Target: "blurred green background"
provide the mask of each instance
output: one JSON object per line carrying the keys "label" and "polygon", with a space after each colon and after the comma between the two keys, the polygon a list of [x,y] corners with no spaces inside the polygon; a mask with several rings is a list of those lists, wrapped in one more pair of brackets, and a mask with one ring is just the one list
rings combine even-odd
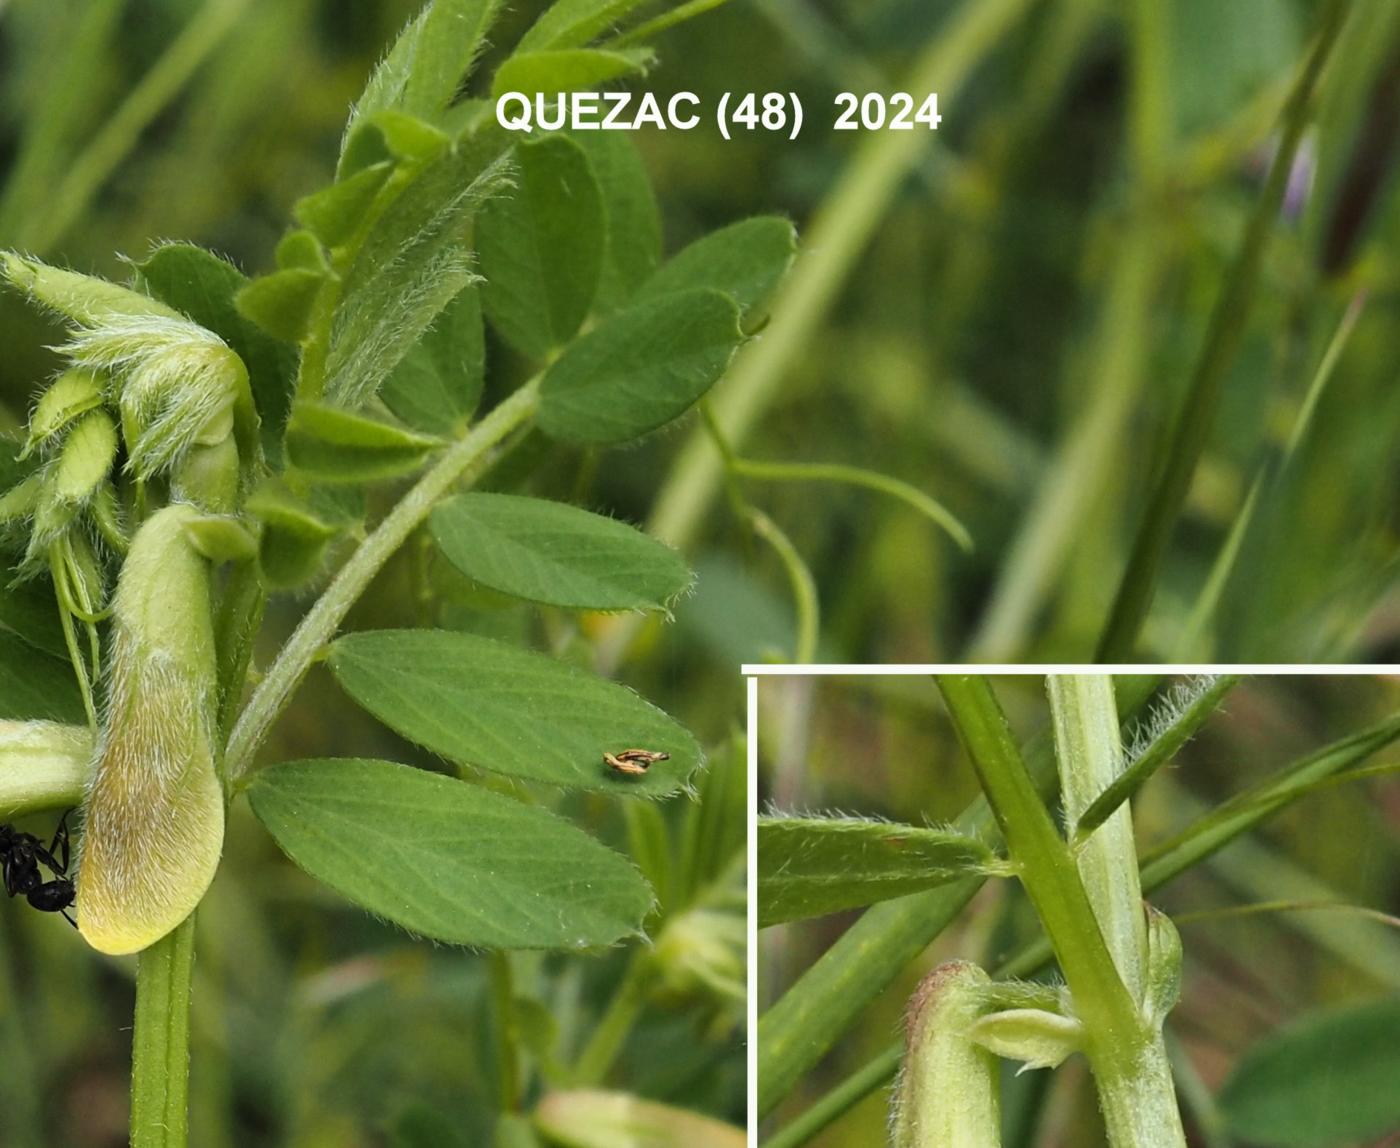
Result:
{"label": "blurred green background", "polygon": [[[1150,901],[1179,922],[1186,960],[1181,1002],[1168,1018],[1167,1035],[1177,1051],[1177,1082],[1193,1144],[1245,1143],[1201,1136],[1200,1094],[1214,1095],[1253,1042],[1318,1009],[1400,999],[1400,936],[1393,927],[1400,908],[1400,783],[1382,777],[1318,790],[1154,894]],[[760,798],[782,812],[835,810],[917,824],[951,821],[979,791],[933,683],[925,677],[806,678],[777,676],[759,679]],[[1211,806],[1310,752],[1393,715],[1400,704],[1400,684],[1390,677],[1250,677],[1235,687],[1197,735],[1133,800],[1140,853],[1170,836]],[[906,1002],[923,974],[946,959],[967,959],[992,969],[1040,933],[1034,913],[1015,881],[990,881],[938,940],[885,992],[774,1114],[768,1127],[776,1129],[899,1037]],[[1104,1142],[1091,1080],[1080,1057],[1052,1072],[1003,1073],[1006,1148],[1091,1148]],[[760,1011],[771,1005],[859,914],[840,915],[762,930],[759,935]],[[1049,720],[1042,676],[995,677],[994,688],[1022,745],[1045,730]],[[882,1087],[811,1143],[816,1148],[851,1148],[884,1142],[889,1089]],[[1340,902],[1392,914],[1388,924],[1356,912],[1313,909],[1191,919],[1187,915],[1274,902]],[[1364,764],[1395,763],[1393,746]],[[1312,1066],[1319,1079],[1327,1079],[1327,1066]]]}
{"label": "blurred green background", "polygon": [[[841,485],[753,484],[744,493],[788,533],[809,567],[822,604],[821,656],[846,661],[1085,658],[1093,647],[1240,229],[1258,193],[1280,97],[1303,54],[1319,5],[1302,0],[1030,1],[941,108],[945,121],[882,217],[742,449],[751,458],[852,463],[900,477],[946,502],[970,527],[977,549],[967,557],[907,508]],[[1390,0],[1357,0],[1298,172],[1299,192],[1279,226],[1227,399],[1169,558],[1143,647],[1152,656],[1391,661],[1400,642],[1396,557],[1400,208],[1395,165],[1400,8]],[[205,243],[253,273],[267,270],[293,201],[330,179],[345,116],[374,63],[418,5],[411,0],[0,0],[0,244],[111,277],[163,238]],[[457,1116],[469,1145],[490,1083],[482,961],[412,944],[317,894],[241,819],[203,922],[201,1007],[194,1088],[198,1144],[346,1145],[413,1117],[405,1098],[424,1094]],[[735,0],[663,35],[650,89],[696,91],[710,107],[724,91],[797,91],[809,120],[796,144],[761,134],[724,142],[710,123],[690,133],[639,133],[672,251],[707,230],[759,212],[788,213],[804,231],[866,157],[869,142],[827,129],[834,92],[892,90],[979,0]],[[0,934],[4,1130],[45,1127],[50,1144],[123,1143],[130,972],[78,950],[61,922],[15,911]],[[793,654],[794,618],[786,572],[717,493],[702,506],[687,554],[701,578],[670,627],[645,629],[613,669],[721,748],[742,718],[738,663]],[[694,422],[622,452],[525,451],[492,479],[646,522]],[[736,1033],[694,1039],[694,1016],[662,1013],[629,1049],[623,1079],[643,1093],[737,1119],[743,1095]],[[313,675],[264,757],[344,752],[415,758]],[[0,431],[16,430],[54,364],[59,333],[8,293],[0,297]],[[475,601],[454,606],[453,624],[530,635],[584,662],[618,629],[616,619],[571,620],[527,607]],[[1193,632],[1188,622],[1252,483],[1272,473],[1216,607]],[[1326,347],[1358,297],[1365,306],[1296,453],[1281,463]],[[353,621],[388,626],[410,611],[409,570],[388,569]],[[596,1008],[617,978],[621,956],[593,965],[569,991]],[[492,36],[501,55],[543,6],[518,0]],[[610,842],[626,841],[616,810],[566,805]],[[518,379],[521,365],[493,343],[490,387],[497,396]],[[264,659],[305,604],[283,600],[272,609]]]}

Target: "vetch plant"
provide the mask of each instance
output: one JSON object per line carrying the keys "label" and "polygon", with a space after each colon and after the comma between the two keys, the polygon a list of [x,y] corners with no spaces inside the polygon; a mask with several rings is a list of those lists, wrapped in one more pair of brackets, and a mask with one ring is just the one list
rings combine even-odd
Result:
{"label": "vetch plant", "polygon": [[[658,211],[638,155],[618,135],[504,134],[485,100],[461,92],[501,7],[493,0],[437,0],[405,29],[352,109],[333,182],[299,200],[272,272],[250,280],[213,253],[174,242],[154,249],[123,286],[11,252],[0,256],[2,279],[66,327],[62,369],[35,405],[23,443],[6,443],[0,513],[29,610],[6,622],[5,649],[30,661],[43,702],[8,684],[0,743],[0,808],[9,816],[82,805],[76,920],[84,941],[108,955],[138,953],[130,1141],[140,1147],[185,1145],[195,912],[220,867],[228,808],[242,797],[282,851],[314,879],[415,936],[493,952],[499,1144],[601,1144],[633,1109],[677,1143],[738,1144],[743,1133],[714,1119],[601,1088],[648,1002],[702,1011],[721,1033],[743,1016],[743,770],[727,747],[708,771],[695,736],[644,698],[531,645],[444,626],[435,584],[527,601],[556,612],[651,611],[665,616],[693,581],[681,556],[619,520],[521,492],[523,473],[574,447],[631,442],[683,416],[723,373],[795,254],[792,225],[773,217],[739,222],[662,261]],[[627,30],[642,4],[562,0],[540,16],[487,85],[552,92],[642,72],[653,58],[640,40],[699,10],[687,4]],[[310,668],[320,660],[367,713],[465,776],[371,758],[321,757],[264,765],[256,754]],[[512,982],[511,950],[599,952],[626,943],[635,952],[613,1001],[572,1062],[525,1017],[545,1008]],[[402,549],[434,568],[419,584],[420,627],[339,633],[353,604]],[[624,805],[631,859],[556,811],[561,790]],[[262,666],[253,653],[269,594],[315,592],[296,630]],[[486,324],[531,370],[520,386],[487,377]],[[699,801],[669,824],[648,802],[681,794]],[[526,466],[494,491],[472,490],[514,455]]]}
{"label": "vetch plant", "polygon": [[[763,1141],[782,1148],[804,1144],[897,1071],[891,1101],[891,1137],[895,1148],[995,1148],[1028,1141],[1024,1092],[1014,1119],[1001,1114],[999,1057],[1027,1070],[1052,1069],[1080,1054],[1091,1071],[1107,1143],[1113,1146],[1184,1146],[1183,1103],[1197,1125],[1267,1143],[1342,1144],[1400,1123],[1400,1109],[1369,1103],[1365,1087],[1313,1090],[1306,1134],[1284,1137],[1279,1131],[1309,1070],[1299,1057],[1313,1036],[1305,1027],[1263,1041],[1240,1065],[1214,1105],[1163,1029],[1182,994],[1183,946],[1176,924],[1143,898],[1320,787],[1388,772],[1394,767],[1361,768],[1368,757],[1400,736],[1394,714],[1268,775],[1140,854],[1128,804],[1204,725],[1236,685],[1234,676],[1192,678],[1163,691],[1159,703],[1143,707],[1158,683],[1089,673],[1048,677],[1049,731],[1022,746],[988,678],[958,674],[936,679],[944,706],[983,794],[951,825],[938,827],[851,816],[765,815],[758,824],[759,928],[870,906],[760,1017],[759,1108],[768,1114],[920,952],[954,923],[985,879],[1013,879],[1023,888],[1044,936],[985,970],[966,960],[945,961],[926,975],[907,1006],[906,1037]],[[1337,1018],[1334,1039],[1361,1063],[1378,1042],[1355,1017]],[[1294,896],[1257,906],[1272,911],[1346,907]],[[987,925],[968,924],[965,935],[985,938]],[[1394,1067],[1396,1052],[1387,1047],[1379,1063]],[[1331,951],[1351,954],[1334,932]],[[1059,979],[1039,976],[1053,959]]]}

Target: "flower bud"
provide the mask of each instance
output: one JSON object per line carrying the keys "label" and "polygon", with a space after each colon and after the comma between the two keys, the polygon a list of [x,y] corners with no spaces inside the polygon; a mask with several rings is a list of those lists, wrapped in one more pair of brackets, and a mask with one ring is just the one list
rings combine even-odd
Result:
{"label": "flower bud", "polygon": [[950,962],[939,966],[924,978],[911,1000],[906,1020],[906,1053],[892,1101],[892,1142],[895,1148],[1000,1148],[999,1084],[997,1060],[993,1054],[970,1039],[967,1033],[987,1008],[990,979],[980,967],[967,962]]}
{"label": "flower bud", "polygon": [[86,504],[95,494],[108,477],[116,457],[118,444],[116,427],[110,416],[103,410],[93,410],[83,415],[70,429],[55,463],[50,480],[54,497],[69,505],[78,506]]}
{"label": "flower bud", "polygon": [[214,761],[213,734],[217,687],[215,653],[210,612],[210,567],[192,544],[185,527],[199,515],[193,507],[179,503],[155,512],[137,532],[122,570],[114,600],[108,708],[98,748],[96,770],[88,797],[78,881],[78,928],[93,947],[111,954],[135,952],[159,940],[194,910],[213,877],[223,845],[224,797]]}
{"label": "flower bud", "polygon": [[26,457],[63,432],[74,420],[104,404],[104,395],[100,381],[92,372],[76,369],[71,369],[62,373],[41,396],[29,421],[28,435],[20,457]]}

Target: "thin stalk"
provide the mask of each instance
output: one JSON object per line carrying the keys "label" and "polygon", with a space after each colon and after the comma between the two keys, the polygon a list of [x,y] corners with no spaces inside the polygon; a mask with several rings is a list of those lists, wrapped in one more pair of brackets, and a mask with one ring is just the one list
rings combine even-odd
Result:
{"label": "thin stalk", "polygon": [[765,514],[753,509],[749,515],[750,524],[757,535],[771,546],[783,565],[788,577],[793,597],[797,623],[797,632],[792,658],[796,664],[807,664],[814,661],[819,637],[820,617],[819,599],[814,579],[807,565],[787,535]]}
{"label": "thin stalk", "polygon": [[734,458],[728,463],[735,473],[744,477],[776,481],[827,481],[865,488],[895,498],[923,515],[941,528],[965,551],[973,550],[973,540],[966,527],[943,505],[910,484],[886,475],[858,467],[840,464],[771,462]]}
{"label": "thin stalk", "polygon": [[496,1065],[499,1076],[499,1107],[502,1112],[519,1111],[522,1093],[519,1070],[518,1031],[515,1013],[513,979],[510,954],[496,949],[489,955],[489,965],[496,1044]]}
{"label": "thin stalk", "polygon": [[[728,441],[738,448],[776,399],[793,366],[806,351],[903,182],[922,158],[927,144],[921,132],[887,132],[868,135],[805,231],[804,254],[771,303],[772,318],[762,337],[748,344],[725,380],[717,386],[709,399],[714,416]],[[937,91],[945,102],[956,98],[969,76],[1032,5],[1035,0],[966,0],[947,28],[923,53],[900,89],[913,92]],[[649,532],[683,550],[693,542],[723,481],[723,464],[702,427],[691,435],[656,498],[648,526]],[[615,667],[639,630],[639,618],[620,615],[599,646],[598,663],[605,671]]]}
{"label": "thin stalk", "polygon": [[31,215],[19,245],[34,250],[47,250],[62,237],[162,110],[179,94],[202,63],[226,35],[247,6],[248,0],[209,0],[101,128],[84,150],[67,167],[65,176],[47,200],[43,214]]}
{"label": "thin stalk", "polygon": [[191,988],[194,960],[194,915],[140,954],[138,962],[133,1043],[130,1130],[132,1148],[184,1148],[188,1139],[188,1088]]}
{"label": "thin stalk", "polygon": [[1345,0],[1332,0],[1324,14],[1322,29],[1284,109],[1282,137],[1263,193],[1257,204],[1211,319],[1205,342],[1173,433],[1165,465],[1149,503],[1094,658],[1100,662],[1117,662],[1130,658],[1153,598],[1159,569],[1213,426],[1228,371],[1242,342],[1257,289],[1265,249],[1281,207],[1294,160],[1308,121],[1312,95],[1351,7]]}
{"label": "thin stalk", "polygon": [[573,1073],[573,1083],[579,1087],[595,1086],[603,1083],[625,1044],[644,1007],[646,992],[652,978],[652,973],[649,950],[637,949],[633,953],[622,980],[577,1061]]}
{"label": "thin stalk", "polygon": [[347,613],[385,563],[423,521],[437,502],[459,482],[475,480],[494,460],[494,449],[532,418],[538,406],[539,378],[529,381],[497,407],[443,455],[368,536],[341,569],[302,620],[264,676],[235,725],[225,754],[225,775],[232,786],[249,767],[255,751],[324,646],[331,639]]}
{"label": "thin stalk", "polygon": [[894,1077],[901,1060],[905,1045],[902,1041],[895,1044],[832,1089],[791,1122],[762,1142],[762,1148],[798,1148],[820,1133],[825,1127],[839,1118],[882,1084]]}

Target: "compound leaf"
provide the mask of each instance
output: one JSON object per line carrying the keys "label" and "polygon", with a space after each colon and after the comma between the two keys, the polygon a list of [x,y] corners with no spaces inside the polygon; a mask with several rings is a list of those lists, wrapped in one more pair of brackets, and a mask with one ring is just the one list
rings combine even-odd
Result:
{"label": "compound leaf", "polygon": [[566,608],[605,610],[663,610],[690,586],[692,575],[679,555],[668,547],[624,523],[568,505],[513,495],[477,492],[461,495],[439,505],[431,516],[431,531],[444,554],[459,571],[488,588],[525,599]]}
{"label": "compound leaf", "polygon": [[[688,730],[630,690],[535,652],[466,633],[419,630],[351,633],[332,644],[328,661],[339,683],[353,699],[400,734],[459,763],[538,782],[623,795],[655,797],[679,790],[702,761],[699,747]],[[604,763],[603,754],[636,747],[670,754],[641,775],[623,775]]]}
{"label": "compound leaf", "polygon": [[325,759],[287,763],[258,771],[247,791],[253,811],[284,851],[300,868],[361,906],[420,935],[445,942],[494,948],[579,948],[609,944],[638,932],[653,899],[639,872],[628,861],[557,815],[459,780],[379,760]]}

